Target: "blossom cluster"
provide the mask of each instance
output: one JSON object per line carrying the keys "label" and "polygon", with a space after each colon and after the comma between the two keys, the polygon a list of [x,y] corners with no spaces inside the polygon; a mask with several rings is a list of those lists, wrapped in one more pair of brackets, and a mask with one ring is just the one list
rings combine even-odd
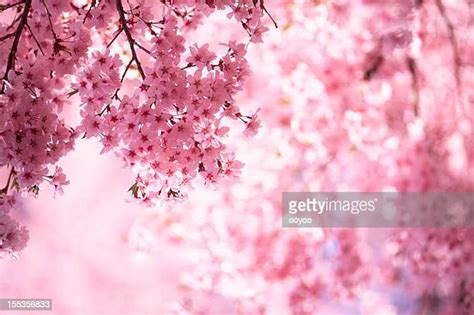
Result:
{"label": "blossom cluster", "polygon": [[233,97],[241,88],[250,71],[245,58],[245,45],[230,41],[225,55],[218,59],[216,55],[210,51],[207,44],[202,46],[194,45],[190,47],[190,53],[183,64],[182,56],[185,51],[184,38],[178,34],[177,19],[171,15],[163,24],[163,29],[154,41],[150,54],[156,57],[153,63],[143,69],[143,80],[136,80],[133,94],[120,97],[116,94],[120,84],[120,76],[117,70],[121,63],[118,56],[111,57],[108,52],[94,54],[92,61],[78,76],[78,88],[81,100],[85,105],[82,112],[84,118],[80,130],[84,132],[86,137],[100,136],[104,152],[115,149],[120,157],[130,166],[134,167],[138,173],[136,182],[131,189],[135,197],[143,197],[144,203],[151,203],[163,196],[167,198],[178,198],[183,196],[182,187],[190,183],[199,174],[207,184],[215,185],[220,178],[238,176],[242,165],[226,147],[222,141],[230,127],[220,126],[224,118],[241,119],[246,125],[245,134],[253,134],[258,130],[257,118],[242,115],[235,103]]}
{"label": "blossom cluster", "polygon": [[28,230],[24,226],[20,226],[18,222],[10,216],[10,210],[16,208],[18,202],[15,196],[1,196],[0,199],[0,257],[15,255],[18,252],[22,250],[26,246],[29,236]]}
{"label": "blossom cluster", "polygon": [[[184,198],[185,192],[181,187],[190,185],[198,173],[209,184],[216,185],[219,179],[237,176],[243,166],[226,147],[222,140],[230,128],[223,126],[225,117],[243,122],[248,135],[254,135],[260,125],[256,115],[248,116],[240,113],[233,96],[241,89],[250,71],[245,57],[248,43],[228,40],[225,52],[219,56],[205,43],[198,46],[187,34],[187,30],[198,29],[206,17],[217,11],[224,11],[247,35],[247,41],[261,42],[261,36],[268,29],[261,23],[266,9],[263,1],[234,1],[230,0],[208,1],[163,1],[148,5],[146,1],[97,0],[87,1],[31,0],[11,1],[0,5],[0,66],[2,78],[0,93],[0,167],[8,170],[9,174],[2,196],[8,197],[12,191],[37,195],[43,182],[49,182],[56,191],[63,192],[62,186],[70,184],[58,163],[60,159],[73,149],[78,137],[99,137],[104,147],[102,153],[113,150],[130,166],[135,169],[137,177],[130,191],[135,197],[144,199],[145,204],[154,204],[157,200]],[[74,112],[76,104],[83,118],[79,125],[67,121],[68,113]]]}

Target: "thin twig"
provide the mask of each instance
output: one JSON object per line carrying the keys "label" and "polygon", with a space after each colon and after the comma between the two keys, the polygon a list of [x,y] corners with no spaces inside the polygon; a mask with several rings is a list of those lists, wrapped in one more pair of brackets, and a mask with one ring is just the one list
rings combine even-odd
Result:
{"label": "thin twig", "polygon": [[113,38],[109,43],[107,46],[107,48],[109,48],[121,33],[123,30],[121,27]]}
{"label": "thin twig", "polygon": [[412,86],[414,93],[414,112],[415,116],[419,116],[419,94],[418,81],[418,77],[416,61],[411,57],[407,57],[407,63],[409,71],[412,77]]}
{"label": "thin twig", "polygon": [[264,0],[260,0],[260,8],[267,14],[274,24],[275,28],[278,28],[278,26],[276,22],[272,16],[271,15],[266,8],[264,4]]}
{"label": "thin twig", "polygon": [[436,4],[443,20],[448,30],[448,36],[452,47],[453,53],[454,73],[458,92],[460,92],[461,88],[460,68],[461,62],[457,40],[453,24],[447,15],[445,6],[441,0],[436,0]]}
{"label": "thin twig", "polygon": [[22,16],[21,14],[19,15],[18,16],[16,12],[15,15],[15,17],[10,25],[6,28],[7,31],[13,28],[17,21],[18,22],[20,19],[21,21]]}
{"label": "thin twig", "polygon": [[85,23],[87,19],[90,14],[92,9],[96,6],[97,2],[97,0],[93,0],[90,7],[89,8],[85,15],[83,22],[83,24]]}
{"label": "thin twig", "polygon": [[15,34],[15,32],[11,32],[11,33],[5,35],[1,37],[0,38],[0,42],[14,36]]}
{"label": "thin twig", "polygon": [[25,1],[21,1],[11,4],[0,4],[0,12],[12,8],[21,4],[25,3]]}
{"label": "thin twig", "polygon": [[29,31],[32,36],[32,37],[36,43],[39,49],[43,56],[45,55],[43,50],[42,49],[40,44],[33,32],[31,28],[28,23],[26,25]]}
{"label": "thin twig", "polygon": [[124,78],[125,78],[126,74],[127,73],[129,68],[133,62],[133,59],[131,59],[129,63],[127,65],[123,74],[121,78],[121,82],[123,82]]}
{"label": "thin twig", "polygon": [[[137,16],[137,18],[145,24],[145,26],[147,26],[150,31],[151,34],[155,36],[158,34],[154,29],[153,31],[153,26],[158,24],[164,24],[159,22],[148,21],[144,20],[141,16]],[[161,30],[163,28],[159,26],[158,26],[154,26]]]}
{"label": "thin twig", "polygon": [[52,15],[45,3],[44,0],[40,0],[44,7],[46,11],[48,19],[51,29],[55,42],[55,43],[58,42],[58,39],[56,34],[54,30],[54,28],[51,17],[52,17]]}
{"label": "thin twig", "polygon": [[151,55],[151,51],[140,44],[141,43],[136,42],[135,43],[137,46],[138,47],[148,54]]}

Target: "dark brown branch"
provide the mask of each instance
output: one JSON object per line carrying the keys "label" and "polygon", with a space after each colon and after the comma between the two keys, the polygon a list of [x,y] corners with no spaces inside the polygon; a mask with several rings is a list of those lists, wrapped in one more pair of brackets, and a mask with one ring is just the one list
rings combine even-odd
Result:
{"label": "dark brown branch", "polygon": [[128,71],[128,70],[133,62],[133,59],[131,59],[129,63],[127,65],[123,74],[121,78],[121,81],[122,83],[125,78],[126,74]]}
{"label": "dark brown branch", "polygon": [[461,62],[457,40],[454,27],[446,12],[446,9],[442,1],[443,0],[436,0],[436,4],[443,20],[448,30],[448,35],[452,48],[453,52],[454,74],[458,91],[459,92],[461,88],[460,68]]}
{"label": "dark brown branch", "polygon": [[107,46],[107,48],[109,48],[121,33],[124,30],[121,28],[117,31],[116,35],[113,38],[109,43]]}
{"label": "dark brown branch", "polygon": [[15,32],[14,32],[7,34],[1,37],[0,38],[0,42],[14,36],[15,34]]}
{"label": "dark brown branch", "polygon": [[412,86],[414,93],[414,112],[415,116],[419,116],[419,94],[418,81],[418,77],[416,61],[411,57],[407,57],[407,65],[410,73],[412,77]]}
{"label": "dark brown branch", "polygon": [[163,24],[163,22],[161,20],[160,22],[148,21],[144,20],[141,16],[137,16],[137,18],[145,24],[145,26],[147,26],[150,31],[151,34],[155,36],[158,34],[154,29],[153,31],[153,26],[158,27],[156,28],[162,29],[162,27],[155,25]]}
{"label": "dark brown branch", "polygon": [[265,0],[260,0],[260,8],[266,13],[273,23],[276,29],[277,27],[278,29],[278,26],[276,22],[269,12],[268,11],[265,6],[264,1]]}
{"label": "dark brown branch", "polygon": [[97,2],[97,0],[93,0],[90,6],[85,15],[83,22],[83,24],[85,23],[90,14],[92,9],[96,6]]}
{"label": "dark brown branch", "polygon": [[128,27],[124,9],[121,0],[116,0],[116,6],[117,10],[119,13],[121,26],[126,36],[129,43],[130,48],[132,55],[132,60],[136,63],[138,70],[140,74],[143,79],[145,78],[145,74],[137,55],[135,49],[135,41],[132,36]]}
{"label": "dark brown branch", "polygon": [[[2,79],[6,80],[7,79],[9,71],[14,69],[16,54],[21,36],[24,28],[27,23],[29,11],[30,11],[31,7],[32,0],[25,0],[25,6],[22,13],[20,21],[17,28],[15,32],[14,38],[10,52],[8,56],[6,69]],[[3,83],[2,90],[2,94],[4,91],[5,85]]]}
{"label": "dark brown branch", "polygon": [[372,79],[373,77],[377,72],[382,64],[384,60],[384,58],[380,55],[376,57],[374,62],[373,63],[364,73],[363,79],[366,81],[368,81]]}
{"label": "dark brown branch", "polygon": [[105,113],[105,111],[109,112],[110,110],[110,104],[108,104],[96,115],[101,116]]}
{"label": "dark brown branch", "polygon": [[16,14],[19,12],[16,12],[15,15],[15,17],[8,27],[6,29],[8,32],[11,28],[12,30],[16,24],[19,20],[21,20],[22,15],[20,14]]}
{"label": "dark brown branch", "polygon": [[152,55],[151,51],[143,46],[138,42],[136,40],[135,45],[136,43],[137,47],[141,49],[149,55],[151,56]]}
{"label": "dark brown branch", "polygon": [[4,11],[11,8],[15,7],[21,4],[25,3],[25,1],[21,1],[11,4],[4,4],[6,5],[0,4],[0,12]]}

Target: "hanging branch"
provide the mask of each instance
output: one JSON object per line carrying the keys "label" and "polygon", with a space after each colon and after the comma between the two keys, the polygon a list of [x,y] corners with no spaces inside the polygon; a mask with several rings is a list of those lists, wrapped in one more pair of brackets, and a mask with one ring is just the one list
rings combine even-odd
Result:
{"label": "hanging branch", "polygon": [[126,35],[130,48],[132,55],[132,60],[136,63],[138,70],[140,74],[143,79],[145,78],[145,74],[137,55],[135,49],[135,41],[132,36],[128,27],[124,9],[121,0],[116,0],[116,7],[118,12],[119,12],[121,27]]}
{"label": "hanging branch", "polygon": [[[6,69],[2,79],[6,80],[7,79],[9,71],[14,69],[16,54],[21,36],[24,28],[27,24],[28,16],[31,6],[32,0],[25,0],[25,6],[22,13],[20,21],[16,30],[14,34],[14,39],[8,56]],[[1,90],[0,94],[4,92],[5,87],[5,83],[4,83]]]}

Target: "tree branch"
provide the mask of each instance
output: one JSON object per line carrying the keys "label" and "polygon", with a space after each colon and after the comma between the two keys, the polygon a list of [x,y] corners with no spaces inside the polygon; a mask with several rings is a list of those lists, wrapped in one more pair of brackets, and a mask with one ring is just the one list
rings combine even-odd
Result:
{"label": "tree branch", "polygon": [[128,27],[124,9],[121,0],[116,0],[116,7],[118,12],[119,12],[121,27],[126,35],[131,50],[132,56],[132,60],[136,63],[138,70],[140,74],[143,79],[145,78],[145,74],[140,62],[137,56],[135,49],[135,41],[132,36]]}
{"label": "tree branch", "polygon": [[[8,76],[9,71],[14,68],[16,54],[21,36],[23,32],[23,30],[27,23],[29,11],[30,11],[31,7],[32,0],[25,0],[25,6],[19,23],[17,28],[15,32],[14,39],[10,51],[5,72],[2,79],[6,80]],[[5,92],[4,91],[5,86],[3,83],[1,93]]]}
{"label": "tree branch", "polygon": [[0,42],[14,36],[15,34],[15,32],[11,32],[13,33],[9,33],[5,35],[0,37]]}

